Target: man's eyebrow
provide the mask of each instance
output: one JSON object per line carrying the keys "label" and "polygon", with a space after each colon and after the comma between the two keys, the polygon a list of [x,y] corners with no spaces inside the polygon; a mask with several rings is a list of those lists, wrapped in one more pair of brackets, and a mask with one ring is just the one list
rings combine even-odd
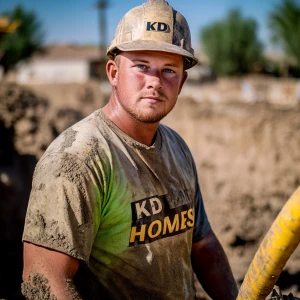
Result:
{"label": "man's eyebrow", "polygon": [[[147,60],[136,58],[137,59],[132,59],[132,62],[137,63],[149,63],[149,61]],[[167,63],[163,66],[166,67],[173,67],[180,68],[180,65],[176,63]]]}
{"label": "man's eyebrow", "polygon": [[140,59],[136,58],[138,59],[132,59],[132,62],[138,62],[145,63],[149,63],[149,61],[147,60]]}
{"label": "man's eyebrow", "polygon": [[168,63],[164,66],[167,66],[179,68],[181,66],[179,64],[175,63]]}

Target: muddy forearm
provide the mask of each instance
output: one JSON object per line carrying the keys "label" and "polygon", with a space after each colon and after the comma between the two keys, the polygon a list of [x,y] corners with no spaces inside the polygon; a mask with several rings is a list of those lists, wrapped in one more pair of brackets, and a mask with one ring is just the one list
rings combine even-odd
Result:
{"label": "muddy forearm", "polygon": [[66,254],[30,243],[24,242],[24,262],[23,277],[22,292],[25,297],[30,300],[72,300],[82,299],[77,291],[73,282],[73,279],[79,267],[79,261],[76,259]]}
{"label": "muddy forearm", "polygon": [[53,279],[49,280],[46,276],[38,273],[30,275],[22,284],[21,290],[26,299],[31,300],[73,300],[77,300],[82,299],[77,291],[72,279],[53,280]]}

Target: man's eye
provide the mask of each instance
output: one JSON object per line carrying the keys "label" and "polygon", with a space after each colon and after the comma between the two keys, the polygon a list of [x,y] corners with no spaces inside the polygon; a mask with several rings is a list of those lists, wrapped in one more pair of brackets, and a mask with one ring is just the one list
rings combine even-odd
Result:
{"label": "man's eye", "polygon": [[175,73],[173,70],[169,69],[164,69],[163,71],[166,73]]}
{"label": "man's eye", "polygon": [[143,65],[137,65],[137,69],[138,68],[142,70],[146,70],[147,68],[147,66]]}

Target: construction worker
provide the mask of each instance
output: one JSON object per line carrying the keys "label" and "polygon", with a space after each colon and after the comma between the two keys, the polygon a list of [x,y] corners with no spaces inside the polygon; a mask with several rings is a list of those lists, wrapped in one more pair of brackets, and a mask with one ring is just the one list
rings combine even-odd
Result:
{"label": "construction worker", "polygon": [[198,182],[196,168],[189,149],[180,136],[168,127],[160,124],[160,120],[171,111],[187,77],[186,70],[197,64],[191,44],[190,31],[185,18],[164,0],[149,0],[143,5],[133,8],[121,20],[107,53],[110,58],[106,67],[112,90],[108,104],[65,131],[51,144],[37,165],[34,176],[23,236],[24,246],[24,264],[22,292],[29,299],[196,299],[193,275],[194,271],[205,290],[214,299],[236,299],[237,289],[227,258],[207,219]]}

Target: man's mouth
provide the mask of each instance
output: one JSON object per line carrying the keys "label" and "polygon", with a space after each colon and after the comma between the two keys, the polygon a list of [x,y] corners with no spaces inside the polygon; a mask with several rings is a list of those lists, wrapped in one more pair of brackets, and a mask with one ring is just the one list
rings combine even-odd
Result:
{"label": "man's mouth", "polygon": [[164,101],[163,97],[150,95],[145,95],[141,98],[147,100],[150,102],[157,103],[155,102],[160,102]]}

